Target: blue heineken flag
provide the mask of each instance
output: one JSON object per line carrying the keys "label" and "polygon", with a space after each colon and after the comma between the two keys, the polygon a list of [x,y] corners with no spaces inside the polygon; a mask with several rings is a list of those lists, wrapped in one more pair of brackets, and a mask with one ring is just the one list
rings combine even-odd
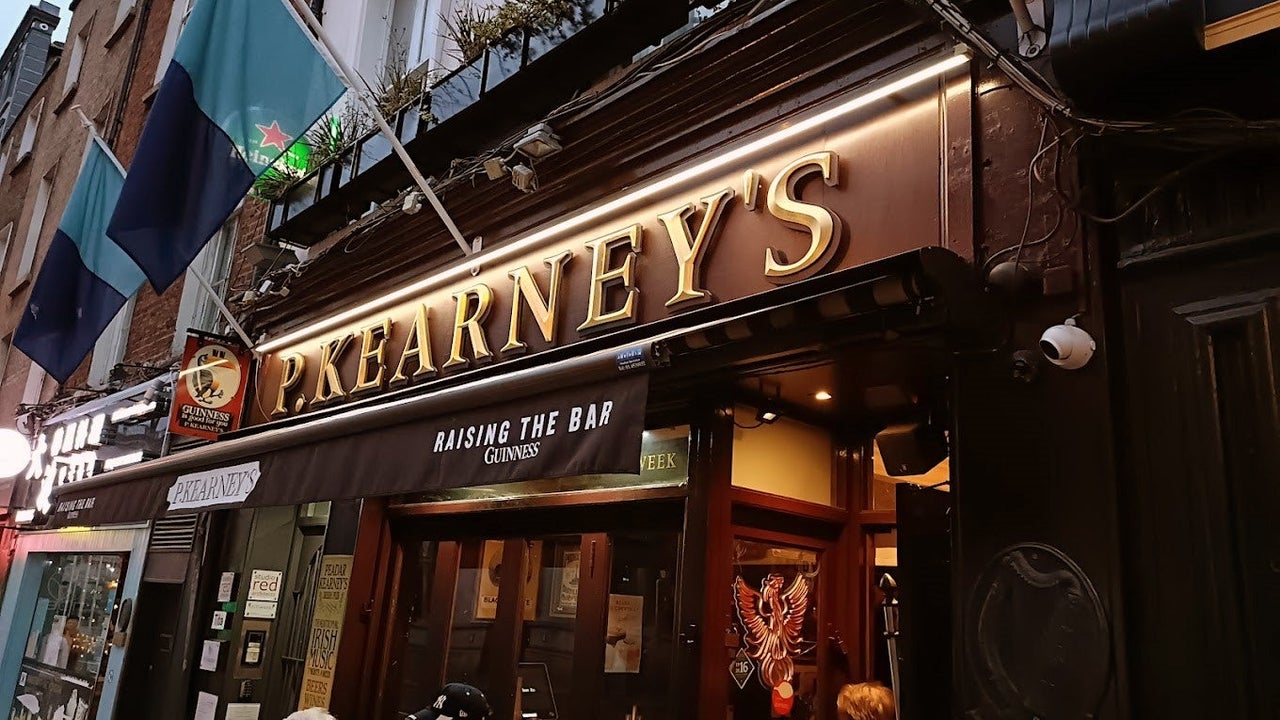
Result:
{"label": "blue heineken flag", "polygon": [[107,236],[107,226],[125,181],[125,173],[108,149],[93,135],[87,147],[78,179],[33,287],[29,302],[13,338],[13,344],[63,384],[89,353],[99,337],[117,313],[144,282],[144,274],[131,258]]}
{"label": "blue heineken flag", "polygon": [[343,94],[345,88],[283,0],[197,0],[154,101],[107,233],[136,261],[158,293],[173,283],[231,214],[257,178]]}

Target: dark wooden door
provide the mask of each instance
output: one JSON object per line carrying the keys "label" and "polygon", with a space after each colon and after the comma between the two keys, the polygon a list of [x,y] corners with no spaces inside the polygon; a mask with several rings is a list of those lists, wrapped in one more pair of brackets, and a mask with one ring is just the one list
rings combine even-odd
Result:
{"label": "dark wooden door", "polygon": [[1120,437],[1122,529],[1125,544],[1130,663],[1135,717],[1219,717],[1280,718],[1280,614],[1280,469],[1280,254],[1237,254],[1220,262],[1186,261],[1175,267],[1140,269],[1126,281],[1122,294],[1126,372],[1123,401],[1127,436]]}
{"label": "dark wooden door", "polygon": [[117,717],[138,720],[167,720],[185,703],[186,688],[181,683],[157,684],[157,679],[173,680],[172,670],[176,665],[174,651],[178,644],[181,619],[183,585],[170,583],[144,582],[138,594],[134,626],[125,665],[116,713]]}

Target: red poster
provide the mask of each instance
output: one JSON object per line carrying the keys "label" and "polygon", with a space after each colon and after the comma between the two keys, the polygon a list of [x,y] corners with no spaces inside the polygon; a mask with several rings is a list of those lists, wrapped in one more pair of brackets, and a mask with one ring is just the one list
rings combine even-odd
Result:
{"label": "red poster", "polygon": [[238,429],[240,425],[252,360],[250,352],[232,339],[191,331],[187,337],[181,368],[175,389],[170,422],[170,431],[178,434],[216,440],[220,434]]}

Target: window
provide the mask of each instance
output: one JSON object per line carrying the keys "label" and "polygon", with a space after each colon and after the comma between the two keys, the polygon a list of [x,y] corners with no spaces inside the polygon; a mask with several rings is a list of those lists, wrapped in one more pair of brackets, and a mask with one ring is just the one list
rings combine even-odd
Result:
{"label": "window", "polygon": [[25,697],[42,709],[56,707],[62,702],[73,710],[73,714],[63,714],[62,707],[48,717],[87,717],[93,699],[101,684],[110,637],[126,563],[125,555],[49,554],[32,558],[43,564],[43,572],[34,604],[35,608],[27,634],[20,672],[25,681],[17,688],[14,706],[18,711],[14,716],[35,717],[23,711]]}
{"label": "window", "polygon": [[136,6],[136,0],[119,0],[114,27],[119,28],[124,22],[133,12]]}
{"label": "window", "polygon": [[9,357],[12,344],[12,333],[0,339],[0,385],[3,385],[6,378],[7,368],[7,364]]}
{"label": "window", "polygon": [[11,153],[13,141],[12,137],[5,145],[3,149],[3,153],[0,157],[0,182],[3,182],[4,173],[7,168],[8,160]]}
{"label": "window", "polygon": [[10,290],[11,293],[29,280],[34,262],[47,210],[53,182],[53,175],[48,175],[41,179],[33,207],[19,265],[15,277],[14,284]]}
{"label": "window", "polygon": [[200,282],[193,277],[194,272],[202,275],[217,292],[220,299],[225,296],[230,277],[231,262],[235,247],[237,215],[233,215],[216,235],[206,245],[192,263],[185,277],[173,343],[173,353],[181,353],[185,344],[186,330],[192,329],[214,332],[218,329],[219,311],[217,304],[204,289]]}
{"label": "window", "polygon": [[133,312],[137,297],[135,293],[125,304],[105,329],[93,347],[88,379],[89,387],[102,388],[109,383],[112,369],[121,362],[125,354]]}
{"label": "window", "polygon": [[33,361],[30,364],[22,398],[22,405],[34,405],[40,403],[43,398],[45,383],[47,376],[46,370]]}
{"label": "window", "polygon": [[158,84],[162,79],[174,55],[178,40],[190,16],[196,0],[175,0],[156,72],[155,82]]}
{"label": "window", "polygon": [[64,98],[72,92],[78,84],[78,80],[83,64],[86,45],[90,27],[86,26],[74,39],[70,53],[67,71],[64,81],[63,94]]}
{"label": "window", "polygon": [[33,148],[44,105],[43,97],[36,105],[28,117],[21,139],[18,155],[19,160],[25,156],[30,154]]}
{"label": "window", "polygon": [[[2,228],[0,228],[0,281],[4,276],[5,265],[7,260],[10,247],[11,246],[14,223],[10,222]],[[1,382],[3,377],[0,377]]]}

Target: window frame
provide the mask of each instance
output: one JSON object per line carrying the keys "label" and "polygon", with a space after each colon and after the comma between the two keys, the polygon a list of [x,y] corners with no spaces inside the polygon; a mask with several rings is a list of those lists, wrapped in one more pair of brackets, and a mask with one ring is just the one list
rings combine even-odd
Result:
{"label": "window frame", "polygon": [[56,167],[41,178],[37,187],[36,197],[28,223],[27,232],[14,281],[8,292],[12,295],[26,285],[31,279],[48,209],[55,182]]}
{"label": "window frame", "polygon": [[[15,228],[16,222],[11,221],[2,228],[0,228],[0,281],[2,281],[7,267],[7,262],[12,245],[12,240]],[[0,382],[2,382],[2,375],[0,375]]]}
{"label": "window frame", "polygon": [[0,338],[0,385],[3,385],[7,377],[8,363],[12,353],[12,347],[13,333],[11,332]]}
{"label": "window frame", "polygon": [[127,19],[135,13],[137,4],[137,0],[119,0],[116,16],[113,26],[113,31],[123,26]]}
{"label": "window frame", "polygon": [[234,263],[238,231],[239,212],[237,212],[223,224],[215,236],[208,241],[193,261],[185,274],[171,350],[176,355],[180,355],[184,350],[188,329],[216,333],[217,321],[221,316],[217,305],[204,289],[203,285],[193,277],[193,272],[199,272],[219,294],[219,299],[225,300],[231,279],[231,273]]}
{"label": "window frame", "polygon": [[57,107],[61,108],[74,95],[78,87],[78,81],[83,68],[85,56],[87,51],[92,24],[92,19],[75,36],[68,57],[68,62],[60,99]]}
{"label": "window frame", "polygon": [[92,352],[87,382],[89,386],[96,389],[105,387],[110,383],[112,370],[123,360],[127,350],[129,336],[138,293],[134,293],[125,303],[113,318],[95,343]]}
{"label": "window frame", "polygon": [[[155,82],[157,86],[162,81],[170,63],[175,55],[177,44],[195,6],[196,0],[175,0],[170,16],[156,71]],[[185,8],[179,13],[179,6],[185,2]]]}
{"label": "window frame", "polygon": [[23,391],[21,405],[36,405],[42,402],[48,377],[48,372],[32,359],[29,367]]}
{"label": "window frame", "polygon": [[46,98],[42,97],[27,118],[20,141],[18,155],[14,168],[33,153],[39,129],[39,124],[42,118]]}

